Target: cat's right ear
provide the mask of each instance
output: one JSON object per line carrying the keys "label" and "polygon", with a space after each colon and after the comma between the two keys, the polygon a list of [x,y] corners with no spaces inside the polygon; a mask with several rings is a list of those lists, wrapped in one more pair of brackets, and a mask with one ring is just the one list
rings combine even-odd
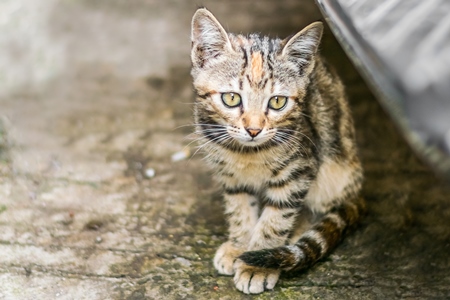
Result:
{"label": "cat's right ear", "polygon": [[314,59],[317,53],[323,31],[323,26],[322,22],[314,22],[295,35],[291,38],[284,41],[285,44],[283,48],[282,53],[287,59],[299,65],[308,75],[311,71],[314,66]]}
{"label": "cat's right ear", "polygon": [[218,58],[220,56],[226,51],[231,50],[231,45],[226,32],[214,16],[205,8],[200,8],[195,13],[192,20],[191,37],[192,46],[191,53],[191,57],[193,65],[201,68],[211,61]]}

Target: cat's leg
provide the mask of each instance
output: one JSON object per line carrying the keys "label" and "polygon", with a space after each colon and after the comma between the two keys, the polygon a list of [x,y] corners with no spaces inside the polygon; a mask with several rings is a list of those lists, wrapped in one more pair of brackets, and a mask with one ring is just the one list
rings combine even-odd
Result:
{"label": "cat's leg", "polygon": [[252,195],[245,192],[225,191],[224,197],[225,203],[225,213],[228,219],[229,227],[229,240],[220,246],[215,255],[214,260],[214,265],[220,274],[233,275],[234,271],[233,265],[237,257],[247,250],[250,239],[251,233],[257,222],[259,209],[258,204],[258,200]]}
{"label": "cat's leg", "polygon": [[[298,212],[298,208],[286,207],[282,207],[266,206],[263,211],[253,231],[247,251],[251,251],[282,246],[286,243],[295,223]],[[273,289],[278,280],[281,270],[277,269],[273,269],[261,268],[247,265],[241,260],[237,260],[234,266],[236,270],[234,281],[237,289],[245,293],[250,294],[262,293],[265,290]]]}
{"label": "cat's leg", "polygon": [[235,264],[236,273],[234,277],[234,282],[237,289],[242,292],[246,294],[258,294],[264,292],[265,290],[269,290],[273,289],[278,281],[280,274],[281,270],[273,269],[261,268],[247,265],[241,260],[237,260]]}
{"label": "cat's leg", "polygon": [[299,208],[266,206],[263,211],[253,231],[247,250],[257,250],[267,248],[271,248],[284,245],[287,240],[288,236],[291,232],[295,223]]}
{"label": "cat's leg", "polygon": [[[315,225],[301,235],[298,240],[289,245],[273,248],[245,252],[240,256],[239,260],[244,267],[249,271],[252,265],[253,269],[261,273],[265,270],[282,270],[287,271],[304,269],[310,267],[330,251],[335,248],[347,230],[355,226],[365,212],[365,203],[362,198],[356,197],[356,198],[348,200],[332,208],[319,219]],[[252,287],[255,291],[253,280],[250,275],[247,288],[241,290],[248,293],[252,293]],[[265,271],[267,274],[275,274],[275,271],[271,273]],[[240,286],[246,286],[240,283]]]}

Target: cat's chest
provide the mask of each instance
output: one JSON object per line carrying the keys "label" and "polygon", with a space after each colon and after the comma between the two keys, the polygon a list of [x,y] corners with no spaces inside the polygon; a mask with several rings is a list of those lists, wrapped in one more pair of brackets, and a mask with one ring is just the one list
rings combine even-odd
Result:
{"label": "cat's chest", "polygon": [[270,159],[262,159],[259,157],[237,157],[231,158],[229,157],[226,161],[226,163],[222,165],[222,169],[225,174],[231,174],[236,184],[242,184],[259,188],[265,185],[270,179],[272,175],[272,171],[270,167],[272,164]]}
{"label": "cat's chest", "polygon": [[236,177],[245,178],[266,179],[268,179],[270,172],[270,170],[266,164],[258,162],[259,163],[251,162],[245,163],[241,162],[239,163],[233,164],[229,164],[228,167],[229,171],[233,170]]}

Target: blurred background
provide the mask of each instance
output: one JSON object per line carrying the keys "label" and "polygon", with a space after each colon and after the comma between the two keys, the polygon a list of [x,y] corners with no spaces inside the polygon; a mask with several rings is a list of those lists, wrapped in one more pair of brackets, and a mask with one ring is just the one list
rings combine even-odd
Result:
{"label": "blurred background", "polygon": [[393,0],[382,0],[378,1],[368,0],[357,1],[351,0],[316,0],[318,5],[330,25],[333,32],[348,55],[369,84],[381,103],[408,141],[411,147],[442,176],[450,180],[450,88],[448,84],[450,80],[450,2],[443,0],[424,1],[418,0],[405,1]]}
{"label": "blurred background", "polygon": [[[189,67],[190,33],[190,24],[191,16],[197,7],[205,6],[219,16],[227,16],[221,20],[228,30],[238,32],[248,32],[256,30],[276,36],[284,36],[312,21],[319,19],[320,15],[310,1],[285,1],[278,3],[266,0],[260,1],[257,6],[254,1],[156,1],[144,0],[122,1],[117,0],[41,1],[25,0],[13,1],[5,0],[0,3],[0,29],[2,33],[0,40],[0,64],[2,72],[0,80],[0,88],[3,93],[24,87],[34,88],[65,75],[67,76],[85,72],[85,68],[109,68],[111,73],[128,77],[167,76],[171,67],[176,66]],[[297,14],[288,14],[294,10]]]}

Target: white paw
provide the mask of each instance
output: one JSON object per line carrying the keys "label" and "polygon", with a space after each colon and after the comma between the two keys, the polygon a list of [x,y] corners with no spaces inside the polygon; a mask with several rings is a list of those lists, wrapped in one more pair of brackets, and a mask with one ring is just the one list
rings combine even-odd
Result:
{"label": "white paw", "polygon": [[216,252],[214,259],[214,266],[220,274],[229,275],[234,275],[234,270],[233,265],[239,255],[244,252],[238,248],[234,247],[230,242],[226,242],[220,246]]}
{"label": "white paw", "polygon": [[234,278],[234,282],[237,289],[246,294],[258,294],[263,292],[266,290],[270,290],[274,288],[278,280],[280,274],[280,270],[276,270],[270,269],[260,268],[249,266],[242,262],[243,261],[237,260],[234,266],[236,272]]}

